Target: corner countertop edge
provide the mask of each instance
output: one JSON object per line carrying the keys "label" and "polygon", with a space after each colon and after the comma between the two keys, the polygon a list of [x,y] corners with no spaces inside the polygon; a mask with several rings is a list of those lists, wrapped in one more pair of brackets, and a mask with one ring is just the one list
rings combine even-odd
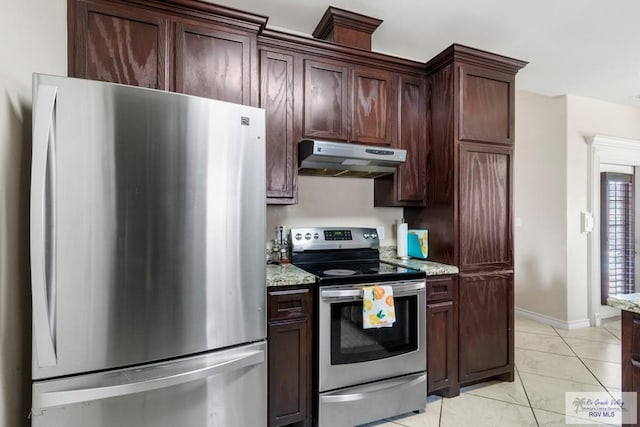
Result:
{"label": "corner countertop edge", "polygon": [[640,293],[631,293],[629,294],[622,294],[610,295],[607,299],[607,305],[616,308],[629,311],[640,314]]}
{"label": "corner countertop edge", "polygon": [[266,283],[267,287],[282,286],[288,286],[306,284],[311,284],[316,282],[315,276],[291,264],[283,264],[279,265],[275,264],[268,264],[266,271]]}

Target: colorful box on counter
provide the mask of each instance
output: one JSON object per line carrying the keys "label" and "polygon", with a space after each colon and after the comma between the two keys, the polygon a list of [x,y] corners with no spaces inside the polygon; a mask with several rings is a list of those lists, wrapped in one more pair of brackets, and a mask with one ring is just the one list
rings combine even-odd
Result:
{"label": "colorful box on counter", "polygon": [[422,259],[427,259],[428,255],[428,229],[408,229],[408,256],[415,258]]}

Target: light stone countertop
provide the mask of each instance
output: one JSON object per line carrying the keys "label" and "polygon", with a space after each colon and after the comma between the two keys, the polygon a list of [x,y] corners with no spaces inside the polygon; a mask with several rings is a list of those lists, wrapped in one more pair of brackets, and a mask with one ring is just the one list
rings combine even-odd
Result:
{"label": "light stone countertop", "polygon": [[629,294],[610,295],[607,300],[607,304],[612,307],[618,308],[624,310],[640,314],[640,293],[633,293]]}
{"label": "light stone countertop", "polygon": [[402,260],[395,258],[381,258],[382,261],[395,265],[414,269],[424,271],[427,276],[438,275],[458,274],[459,271],[458,267],[450,265],[423,260],[415,259]]}
{"label": "light stone countertop", "polygon": [[380,256],[380,260],[391,264],[424,271],[427,276],[434,275],[459,274],[459,270],[458,267],[450,265],[424,260],[411,258],[407,260],[401,260],[396,258],[397,250],[397,246],[382,246],[379,248]]}
{"label": "light stone countertop", "polygon": [[[288,286],[306,284],[311,284],[316,282],[315,276],[291,264],[284,264],[280,265],[274,264],[267,264],[266,278],[266,282],[267,287],[282,286]],[[459,271],[457,267],[445,264],[429,261],[416,259],[402,260],[395,258],[396,247],[384,247],[380,249],[380,260],[395,265],[414,269],[424,271],[427,276],[437,275],[458,274]]]}
{"label": "light stone countertop", "polygon": [[315,283],[317,278],[313,275],[291,264],[273,265],[275,264],[267,264],[266,277],[267,286],[289,286],[294,285]]}

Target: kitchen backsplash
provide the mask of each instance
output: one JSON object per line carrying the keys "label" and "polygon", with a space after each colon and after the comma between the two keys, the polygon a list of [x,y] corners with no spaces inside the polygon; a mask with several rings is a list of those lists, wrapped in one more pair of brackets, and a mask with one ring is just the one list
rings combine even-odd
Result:
{"label": "kitchen backsplash", "polygon": [[267,243],[270,248],[270,241],[275,238],[275,229],[277,225],[285,225],[287,234],[291,227],[326,226],[371,227],[384,227],[384,239],[380,241],[381,247],[396,246],[395,227],[396,221],[401,219],[403,214],[403,208],[385,207],[373,207],[374,183],[373,179],[316,177],[312,176],[299,176],[298,181],[298,205],[283,206],[271,205],[267,207]]}

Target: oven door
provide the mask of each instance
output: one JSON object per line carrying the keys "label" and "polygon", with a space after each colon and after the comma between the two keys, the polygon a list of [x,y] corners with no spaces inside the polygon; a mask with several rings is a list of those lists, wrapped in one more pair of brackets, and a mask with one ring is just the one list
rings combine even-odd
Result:
{"label": "oven door", "polygon": [[362,315],[363,311],[362,287],[374,284],[345,285],[321,287],[319,291],[319,391],[322,392],[388,378],[426,371],[426,293],[424,280],[384,283],[376,283],[393,287],[396,320],[391,327],[363,329]]}

